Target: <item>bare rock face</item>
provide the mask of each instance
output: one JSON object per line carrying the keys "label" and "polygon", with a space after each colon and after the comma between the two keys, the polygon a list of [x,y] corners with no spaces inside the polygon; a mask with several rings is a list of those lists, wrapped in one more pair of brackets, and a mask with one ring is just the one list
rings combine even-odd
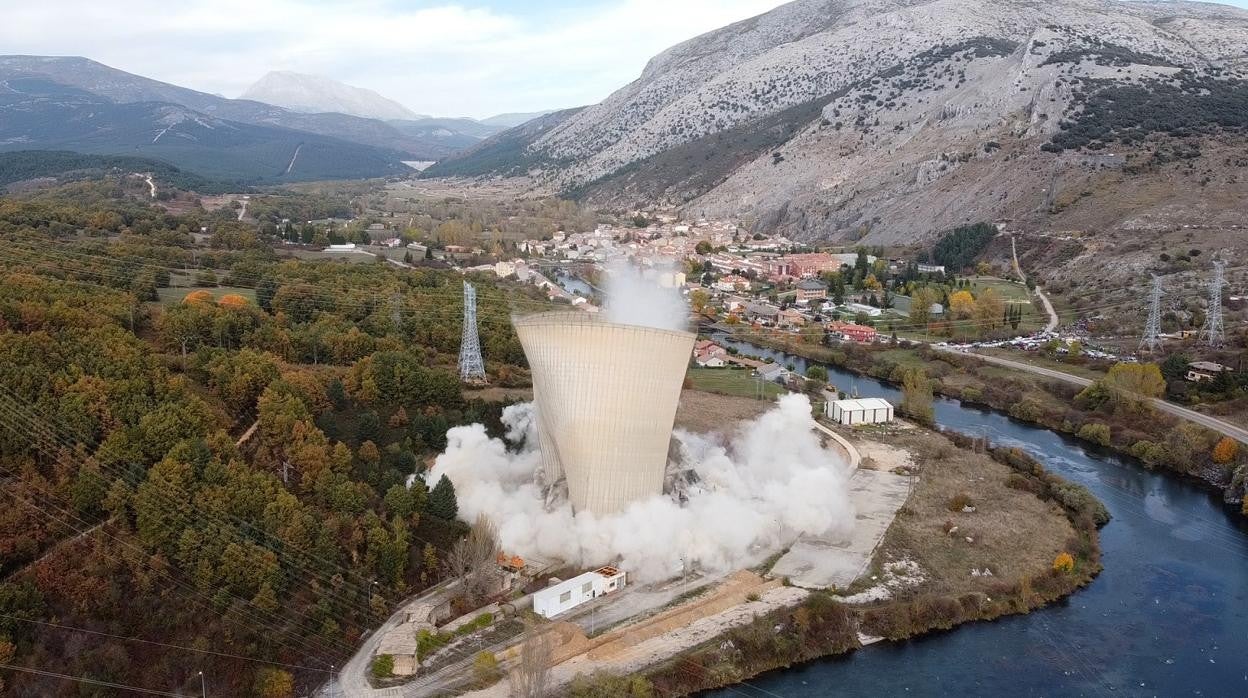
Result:
{"label": "bare rock face", "polygon": [[387,120],[413,120],[430,117],[418,115],[400,104],[371,90],[344,84],[324,77],[285,71],[274,71],[268,73],[244,92],[240,98],[247,99],[306,113],[339,113],[368,118]]}
{"label": "bare rock face", "polygon": [[[1243,184],[1224,151],[1242,149],[1248,115],[1247,11],[1208,3],[1076,0],[798,0],[758,17],[728,26],[673,47],[652,59],[638,80],[523,142],[507,144],[537,190],[571,193],[608,205],[667,203],[701,214],[737,217],[802,237],[883,243],[911,240],[960,223],[981,220],[1037,221],[1064,215],[1069,226],[1109,225],[1158,214],[1168,221],[1199,211],[1198,202],[1184,201],[1184,187],[1171,186],[1172,195],[1117,202],[1114,192],[1190,176],[1165,169],[1179,159],[1209,180],[1198,186],[1233,189]],[[491,168],[465,174],[516,174],[497,159],[475,154]]]}

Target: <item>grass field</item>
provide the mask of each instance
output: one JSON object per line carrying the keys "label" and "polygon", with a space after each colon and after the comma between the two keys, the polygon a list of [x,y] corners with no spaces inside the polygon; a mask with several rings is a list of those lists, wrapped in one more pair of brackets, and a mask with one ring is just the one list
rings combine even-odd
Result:
{"label": "grass field", "polygon": [[328,252],[308,250],[287,250],[280,253],[304,260],[313,261],[342,261],[352,263],[377,263],[377,257],[371,254],[360,252]]}
{"label": "grass field", "polygon": [[[694,388],[698,390],[732,396],[752,398],[757,396],[759,383],[752,370],[729,368],[691,368],[688,372],[688,376]],[[763,381],[764,396],[769,400],[786,392],[779,384]]]}
{"label": "grass field", "polygon": [[199,290],[206,290],[213,294],[214,299],[219,300],[223,295],[234,294],[245,298],[253,305],[256,301],[254,289],[237,287],[198,288],[194,287],[181,286],[179,287],[157,288],[159,303],[167,305],[181,302],[187,294]]}
{"label": "grass field", "polygon": [[1060,371],[1093,380],[1099,380],[1105,377],[1105,372],[1086,365],[1062,361],[1046,356],[1037,352],[1029,352],[1003,348],[980,348],[976,352],[988,355],[1011,360],[1026,364]]}

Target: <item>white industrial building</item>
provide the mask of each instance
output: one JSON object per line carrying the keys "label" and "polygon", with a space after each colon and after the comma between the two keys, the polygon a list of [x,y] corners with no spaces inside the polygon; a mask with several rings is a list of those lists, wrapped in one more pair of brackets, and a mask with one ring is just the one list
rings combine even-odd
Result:
{"label": "white industrial building", "polygon": [[625,586],[626,576],[624,572],[613,567],[607,566],[552,585],[533,594],[533,611],[548,619],[565,612],[583,603],[618,590]]}
{"label": "white industrial building", "polygon": [[837,400],[826,403],[826,414],[832,421],[845,425],[885,423],[892,422],[894,415],[894,407],[887,401],[880,398],[854,399]]}

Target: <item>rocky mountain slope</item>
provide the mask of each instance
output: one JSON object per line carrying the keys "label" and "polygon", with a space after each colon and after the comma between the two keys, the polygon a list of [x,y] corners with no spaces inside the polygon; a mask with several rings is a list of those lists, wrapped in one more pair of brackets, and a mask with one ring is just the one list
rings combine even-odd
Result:
{"label": "rocky mountain slope", "polygon": [[[908,240],[969,220],[1010,219],[1029,225],[1173,226],[1183,219],[1244,212],[1242,199],[1228,212],[1208,211],[1200,193],[1241,188],[1248,103],[1248,11],[1207,3],[1094,0],[801,0],[675,46],[652,59],[639,79],[602,101],[526,137],[506,134],[441,164],[430,174],[527,175],[538,190],[567,192],[608,204],[672,203],[700,213],[741,217],[807,237],[892,242]],[[1148,191],[1133,198],[1116,194]]]}
{"label": "rocky mountain slope", "polygon": [[212,117],[245,124],[295,130],[403,153],[408,158],[422,160],[444,157],[476,143],[496,130],[469,121],[459,131],[453,123],[459,120],[403,121],[390,122],[338,113],[305,113],[246,99],[229,99],[134,75],[82,57],[0,56],[0,82],[26,78],[38,78],[86,92],[118,104],[149,102],[172,104]]}
{"label": "rocky mountain slope", "polygon": [[285,71],[271,71],[248,88],[239,98],[256,101],[300,112],[313,113],[331,112],[382,120],[415,120],[429,117],[416,114],[402,105],[371,90],[349,85],[321,76]]}
{"label": "rocky mountain slope", "polygon": [[88,91],[37,77],[20,77],[0,80],[0,151],[55,149],[82,153],[129,155],[159,159],[200,175],[215,179],[249,184],[342,178],[375,177],[410,173],[410,169],[399,162],[397,153],[317,134],[226,120],[177,104],[153,101],[116,102]]}

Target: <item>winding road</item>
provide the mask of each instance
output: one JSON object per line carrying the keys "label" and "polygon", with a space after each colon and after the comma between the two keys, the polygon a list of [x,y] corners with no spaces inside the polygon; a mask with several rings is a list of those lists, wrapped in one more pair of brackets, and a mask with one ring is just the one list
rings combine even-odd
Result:
{"label": "winding road", "polygon": [[[1155,397],[1152,402],[1156,409],[1186,420],[1220,433],[1248,446],[1248,430],[1220,419],[1175,404]],[[1002,358],[973,353],[966,353],[985,362],[1039,375],[1084,387],[1092,384],[1092,380],[1060,371]]]}

